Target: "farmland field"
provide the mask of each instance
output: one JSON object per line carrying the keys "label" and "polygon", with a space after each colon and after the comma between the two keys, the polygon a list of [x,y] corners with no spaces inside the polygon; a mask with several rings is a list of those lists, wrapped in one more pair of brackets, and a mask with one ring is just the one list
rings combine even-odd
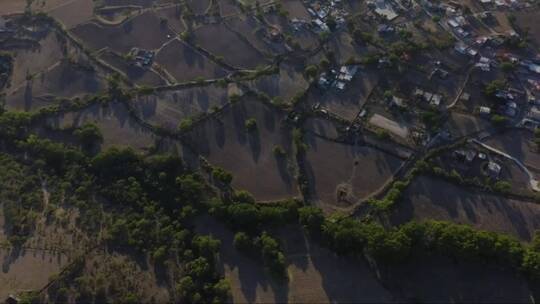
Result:
{"label": "farmland field", "polygon": [[215,87],[190,88],[181,90],[156,92],[152,95],[136,97],[135,106],[139,112],[142,119],[154,125],[173,130],[177,129],[180,122],[184,119],[210,112],[212,108],[224,106],[228,101],[228,88]]}
{"label": "farmland field", "polygon": [[401,201],[394,215],[397,222],[405,222],[412,219],[421,220],[433,219],[438,220],[445,220],[460,223],[469,224],[480,229],[511,234],[525,241],[530,240],[535,230],[540,228],[540,205],[534,203],[507,199],[488,194],[478,193],[461,188],[456,185],[437,179],[425,177],[420,177],[413,182],[406,192],[406,198]]}
{"label": "farmland field", "polygon": [[312,194],[318,205],[328,211],[335,207],[348,207],[367,197],[382,187],[391,179],[393,174],[400,167],[401,159],[369,147],[348,145],[334,142],[311,135],[308,140],[308,148],[305,165]]}
{"label": "farmland field", "polygon": [[[208,119],[199,124],[187,135],[189,143],[213,165],[220,166],[233,174],[234,178],[232,183],[233,187],[251,192],[256,199],[262,201],[278,200],[297,196],[298,192],[294,172],[291,136],[290,131],[285,125],[283,113],[249,97],[245,97],[242,101],[233,104],[225,109],[218,117]],[[252,118],[256,120],[257,129],[253,131],[246,130],[245,121]],[[285,157],[276,156],[272,151],[275,146],[281,146],[286,153]],[[235,166],[240,162],[243,166]],[[255,180],[253,176],[259,177]]]}
{"label": "farmland field", "polygon": [[196,50],[179,40],[173,40],[165,45],[156,55],[156,62],[166,69],[170,73],[174,76],[177,82],[184,82],[194,80],[197,78],[219,78],[225,76],[226,72],[219,66],[201,54]]}
{"label": "farmland field", "polygon": [[88,123],[94,123],[99,127],[108,131],[104,134],[103,147],[104,149],[115,146],[120,147],[131,147],[135,149],[143,149],[147,148],[153,144],[156,137],[154,134],[140,126],[140,124],[131,118],[127,110],[123,105],[116,103],[112,103],[111,105],[103,106],[97,104],[84,110],[77,112],[71,112],[53,117],[48,120],[48,125],[58,128],[63,128],[78,127]]}
{"label": "farmland field", "polygon": [[254,68],[259,65],[267,63],[262,54],[253,47],[244,41],[236,34],[229,30],[224,25],[205,25],[195,30],[195,40],[201,47],[217,56],[222,56],[226,62],[234,66],[242,68]]}
{"label": "farmland field", "polygon": [[98,50],[107,47],[116,52],[123,54],[129,52],[133,47],[137,47],[149,50],[160,48],[162,44],[168,40],[167,36],[173,34],[166,25],[162,24],[158,16],[153,12],[147,12],[126,21],[120,25],[114,26],[103,25],[93,22],[82,24],[72,29],[72,32],[90,48],[94,50]]}

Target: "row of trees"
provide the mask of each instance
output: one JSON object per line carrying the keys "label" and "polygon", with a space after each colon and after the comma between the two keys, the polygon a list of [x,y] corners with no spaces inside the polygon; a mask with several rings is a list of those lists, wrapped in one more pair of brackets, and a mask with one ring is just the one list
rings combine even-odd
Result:
{"label": "row of trees", "polygon": [[363,223],[349,217],[334,217],[330,219],[325,219],[321,211],[312,207],[304,207],[299,210],[299,221],[313,237],[319,238],[326,245],[341,254],[353,256],[366,253],[380,262],[387,264],[402,262],[414,254],[429,254],[443,256],[449,256],[457,259],[482,262],[489,262],[523,272],[533,279],[540,279],[540,235],[536,236],[531,246],[524,245],[514,238],[503,234],[476,230],[469,226],[437,221],[429,221],[421,223],[413,221],[396,228],[386,229],[379,224],[373,222]]}

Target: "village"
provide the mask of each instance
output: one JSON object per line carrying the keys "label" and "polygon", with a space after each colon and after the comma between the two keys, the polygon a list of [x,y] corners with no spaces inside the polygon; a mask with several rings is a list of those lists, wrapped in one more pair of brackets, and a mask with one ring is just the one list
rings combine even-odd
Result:
{"label": "village", "polygon": [[444,303],[538,303],[540,222],[540,2],[533,0],[2,0],[0,4],[0,183],[0,260],[0,302],[17,303]]}

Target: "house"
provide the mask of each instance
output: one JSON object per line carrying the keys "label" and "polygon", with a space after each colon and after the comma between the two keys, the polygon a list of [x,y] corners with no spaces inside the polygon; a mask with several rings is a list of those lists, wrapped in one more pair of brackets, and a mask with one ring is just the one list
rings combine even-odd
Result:
{"label": "house", "polygon": [[470,100],[470,94],[465,92],[466,93],[464,93],[460,96],[460,100],[464,102],[469,102]]}
{"label": "house", "polygon": [[491,113],[491,108],[483,106],[482,105],[479,109],[479,111],[480,115],[485,116],[489,116]]}
{"label": "house", "polygon": [[458,160],[468,162],[466,163],[471,163],[476,158],[477,154],[477,152],[473,150],[456,150],[455,152],[454,150],[454,155]]}
{"label": "house", "polygon": [[494,179],[498,179],[502,168],[498,163],[491,161],[489,161],[486,170],[486,174],[490,177]]}
{"label": "house", "polygon": [[399,108],[405,108],[406,106],[406,104],[403,98],[398,97],[394,96],[392,96],[392,99],[390,101],[390,105]]}
{"label": "house", "polygon": [[18,304],[20,301],[20,299],[13,295],[9,295],[5,301],[5,304]]}
{"label": "house", "polygon": [[438,107],[441,103],[442,99],[442,95],[438,94],[433,94],[431,99],[430,101],[430,105]]}
{"label": "house", "polygon": [[531,63],[527,66],[529,70],[529,71],[539,74],[540,74],[540,65],[532,63]]}

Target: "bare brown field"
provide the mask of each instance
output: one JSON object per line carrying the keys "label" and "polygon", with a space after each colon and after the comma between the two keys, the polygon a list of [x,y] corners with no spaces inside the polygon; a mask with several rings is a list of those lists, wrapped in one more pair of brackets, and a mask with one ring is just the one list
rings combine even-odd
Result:
{"label": "bare brown field", "polygon": [[540,154],[537,150],[536,146],[534,143],[534,135],[529,130],[512,130],[499,135],[497,135],[487,138],[484,142],[489,145],[499,149],[523,162],[526,166],[540,171]]}
{"label": "bare brown field", "polygon": [[151,95],[141,96],[136,99],[135,105],[143,119],[151,124],[169,129],[176,130],[182,119],[209,112],[212,107],[220,107],[224,105],[228,102],[228,89],[215,86],[205,86],[207,87],[193,88],[175,91],[167,91],[157,92]]}
{"label": "bare brown field", "polygon": [[6,97],[6,108],[12,110],[32,111],[54,103],[54,98],[68,98],[81,97],[85,95],[94,94],[104,88],[104,81],[98,76],[96,72],[79,67],[64,61],[54,66],[53,68],[24,83],[16,90]]}
{"label": "bare brown field", "polygon": [[124,6],[133,5],[133,6],[150,7],[156,1],[154,0],[102,0],[104,6]]}
{"label": "bare brown field", "polygon": [[187,3],[196,15],[200,15],[205,14],[206,10],[210,7],[211,1],[209,0],[186,0]]}
{"label": "bare brown field", "polygon": [[317,203],[323,210],[330,212],[336,207],[347,207],[365,198],[382,187],[391,179],[393,174],[402,163],[400,159],[383,152],[364,146],[357,146],[342,144],[312,136],[308,136],[308,147],[305,164],[306,171],[311,193]]}
{"label": "bare brown field", "polygon": [[48,12],[48,14],[61,22],[68,29],[91,20],[93,18],[94,10],[94,2],[91,0],[77,0],[68,2],[60,6],[54,8]]}
{"label": "bare brown field", "polygon": [[20,13],[24,11],[26,5],[26,1],[16,0],[4,0],[0,6],[0,15],[4,15],[16,13]]}
{"label": "bare brown field", "polygon": [[404,198],[398,203],[397,208],[393,216],[396,223],[402,223],[412,220],[429,220],[429,219],[450,221],[462,224],[469,224],[479,229],[511,234],[525,241],[529,241],[535,230],[540,228],[540,205],[530,202],[512,200],[490,194],[473,192],[439,179],[424,177],[420,177],[415,180],[405,193]]}
{"label": "bare brown field", "polygon": [[363,46],[361,47],[356,44],[350,34],[344,31],[341,31],[332,36],[329,42],[328,46],[334,54],[337,63],[343,64],[346,63],[348,59],[353,58],[357,60],[371,51],[371,48]]}
{"label": "bare brown field", "polygon": [[449,258],[425,257],[419,257],[381,271],[383,281],[385,286],[393,292],[394,296],[402,302],[425,303],[532,303],[535,296],[534,286],[528,284],[524,278],[516,273],[495,265],[473,262],[456,262]]}
{"label": "bare brown field", "polygon": [[267,28],[267,26],[259,21],[253,16],[245,17],[240,17],[230,18],[225,21],[226,26],[231,30],[241,35],[248,40],[250,44],[263,53],[270,56],[274,56],[286,52],[286,49],[283,43],[279,42],[271,43],[265,36],[265,34],[257,30]]}
{"label": "bare brown field", "polygon": [[252,88],[273,98],[278,98],[283,102],[288,103],[296,94],[304,92],[309,86],[309,84],[303,75],[303,70],[287,64],[281,64],[279,74],[275,74],[267,76],[260,77],[255,80],[248,82],[248,85]]}
{"label": "bare brown field", "polygon": [[540,27],[538,26],[538,22],[540,18],[540,11],[539,10],[532,12],[521,12],[515,13],[517,25],[522,30],[529,30],[529,36],[537,47],[540,46]]}
{"label": "bare brown field", "polygon": [[185,26],[182,20],[181,19],[181,15],[182,11],[180,6],[176,5],[177,6],[158,9],[157,8],[156,13],[159,17],[167,19],[167,24],[171,29],[177,33],[181,33],[185,30]]}
{"label": "bare brown field", "polygon": [[94,123],[99,127],[103,134],[104,139],[103,144],[103,150],[112,146],[127,147],[131,147],[139,150],[147,148],[155,143],[155,137],[149,130],[145,129],[132,119],[124,106],[118,103],[112,103],[106,106],[94,105],[82,111],[63,114],[48,119],[47,124],[54,127],[68,128],[81,126],[85,123]]}
{"label": "bare brown field", "polygon": [[44,250],[26,250],[18,251],[15,249],[8,249],[0,248],[0,258],[2,262],[2,272],[0,272],[0,298],[6,299],[9,294],[24,291],[40,289],[48,283],[50,276],[59,273],[68,262],[67,258],[63,254]]}
{"label": "bare brown field", "polygon": [[153,12],[146,12],[117,26],[109,26],[103,25],[93,22],[86,23],[78,26],[71,30],[85,45],[94,50],[101,49],[107,47],[114,51],[122,54],[130,51],[133,47],[137,47],[150,50],[157,49],[168,40],[167,35],[174,35],[168,28],[166,24],[162,24],[158,16]]}
{"label": "bare brown field", "polygon": [[200,234],[210,234],[222,240],[220,256],[223,262],[222,271],[231,283],[232,299],[234,303],[361,303],[392,302],[393,297],[378,281],[365,262],[339,257],[328,250],[320,247],[308,240],[299,227],[287,227],[278,233],[279,238],[283,245],[287,263],[288,281],[283,283],[275,282],[258,262],[238,252],[233,245],[234,234],[220,223],[208,217],[198,219],[196,231]]}
{"label": "bare brown field", "polygon": [[21,84],[23,84],[27,77],[46,70],[55,64],[64,57],[64,52],[66,45],[58,39],[58,37],[55,33],[49,32],[39,42],[39,47],[35,48],[13,49],[7,49],[14,53],[13,72],[11,78],[11,87],[8,91],[9,92],[11,88],[18,88]]}
{"label": "bare brown field", "polygon": [[226,62],[234,66],[242,68],[253,68],[259,65],[267,63],[264,57],[254,48],[242,40],[235,34],[222,25],[211,24],[203,26],[195,30],[195,39],[197,44],[211,53],[217,56],[223,56]]}
{"label": "bare brown field", "polygon": [[156,62],[169,72],[178,82],[185,82],[193,80],[199,77],[207,79],[212,78],[220,78],[226,76],[226,71],[224,70],[218,65],[201,54],[190,46],[179,40],[173,40],[160,50],[156,57]]}
{"label": "bare brown field", "polygon": [[234,15],[240,13],[240,8],[236,5],[234,0],[218,0],[221,15],[223,16],[227,16]]}
{"label": "bare brown field", "polygon": [[134,65],[128,62],[118,55],[110,52],[105,52],[99,57],[103,60],[114,67],[126,74],[129,79],[135,83],[141,85],[155,86],[164,85],[165,81],[157,74],[151,70],[145,68],[141,68]]}
{"label": "bare brown field", "polygon": [[485,130],[489,129],[493,126],[489,121],[480,117],[472,115],[461,113],[456,112],[452,112],[449,117],[447,124],[451,134],[456,137],[461,137],[469,135]]}
{"label": "bare brown field", "polygon": [[317,135],[326,138],[332,139],[336,139],[339,135],[337,123],[334,122],[327,119],[322,118],[318,117],[307,118],[304,124],[304,129],[309,132],[312,132]]}
{"label": "bare brown field", "polygon": [[[254,100],[249,96],[242,100],[225,109],[217,118],[210,118],[195,127],[187,136],[188,142],[212,164],[222,167],[233,174],[234,178],[232,183],[233,187],[251,192],[258,201],[272,201],[298,196],[298,191],[294,174],[294,160],[292,152],[290,128],[285,126],[285,113]],[[257,131],[247,131],[245,124],[246,120],[252,118],[257,121]],[[286,152],[287,156],[282,158],[275,155],[272,150],[276,145],[281,146]]]}
{"label": "bare brown field", "polygon": [[303,1],[297,0],[284,0],[286,1],[282,1],[283,8],[289,13],[288,16],[291,19],[295,18],[300,19],[309,20],[310,16],[308,12],[302,2]]}

